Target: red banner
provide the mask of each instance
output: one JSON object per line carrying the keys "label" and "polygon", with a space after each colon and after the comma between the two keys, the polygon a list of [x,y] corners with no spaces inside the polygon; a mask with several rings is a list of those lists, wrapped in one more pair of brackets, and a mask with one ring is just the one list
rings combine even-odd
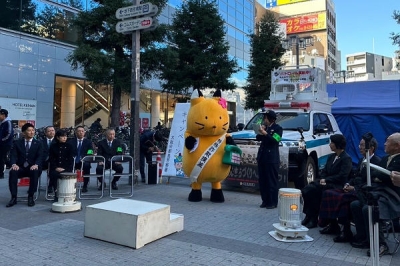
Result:
{"label": "red banner", "polygon": [[285,23],[286,25],[286,32],[287,34],[291,34],[305,32],[309,31],[325,29],[326,27],[326,14],[324,13],[318,13],[320,14],[315,14],[290,18],[280,20],[280,23]]}

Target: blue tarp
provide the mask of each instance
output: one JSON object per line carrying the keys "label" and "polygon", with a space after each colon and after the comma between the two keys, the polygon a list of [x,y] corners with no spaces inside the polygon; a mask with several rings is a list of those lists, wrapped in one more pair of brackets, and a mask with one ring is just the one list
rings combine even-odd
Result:
{"label": "blue tarp", "polygon": [[358,149],[359,142],[362,135],[367,132],[371,132],[378,141],[378,148],[377,155],[381,157],[385,156],[384,147],[384,142],[389,135],[395,132],[400,132],[400,80],[384,81],[354,82],[349,83],[331,84],[328,85],[328,91],[329,97],[339,97],[332,107],[332,113],[335,117],[343,134],[347,140],[347,146],[346,150],[351,156],[354,163],[357,163],[360,156]]}

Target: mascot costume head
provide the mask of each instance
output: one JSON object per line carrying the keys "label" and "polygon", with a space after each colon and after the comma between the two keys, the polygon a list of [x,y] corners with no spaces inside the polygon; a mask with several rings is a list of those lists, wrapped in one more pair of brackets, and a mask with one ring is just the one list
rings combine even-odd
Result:
{"label": "mascot costume head", "polygon": [[234,141],[227,133],[229,126],[229,118],[226,100],[221,97],[221,92],[218,88],[212,98],[204,98],[202,94],[199,90],[195,90],[192,95],[190,103],[191,103],[187,118],[187,129],[185,133],[185,145],[183,153],[183,170],[186,175],[190,177],[192,190],[189,195],[188,200],[194,202],[202,201],[202,193],[201,191],[202,183],[209,182],[213,185],[210,198],[211,202],[224,202],[224,196],[221,187],[221,183],[228,175],[231,168],[230,164],[223,163],[223,159],[227,145],[235,145]]}

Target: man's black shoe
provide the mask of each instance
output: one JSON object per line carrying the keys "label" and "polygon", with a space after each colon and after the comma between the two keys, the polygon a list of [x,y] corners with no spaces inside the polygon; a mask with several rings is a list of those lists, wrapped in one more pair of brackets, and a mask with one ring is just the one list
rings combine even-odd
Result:
{"label": "man's black shoe", "polygon": [[88,192],[88,191],[87,187],[83,187],[81,192],[84,193]]}
{"label": "man's black shoe", "polygon": [[33,198],[34,197],[28,197],[28,206],[31,207],[35,206],[35,202]]}
{"label": "man's black shoe", "polygon": [[269,209],[274,209],[278,207],[275,205],[270,205],[272,206],[267,206],[264,208]]}
{"label": "man's black shoe", "polygon": [[310,216],[306,216],[302,221],[301,224],[304,226],[309,223],[311,219]]}
{"label": "man's black shoe", "polygon": [[118,190],[118,187],[116,183],[112,183],[112,190]]}
{"label": "man's black shoe", "polygon": [[10,207],[11,207],[17,204],[17,198],[12,198],[6,206],[7,208]]}
{"label": "man's black shoe", "polygon": [[332,234],[336,235],[340,233],[340,228],[338,224],[329,224],[329,225],[325,227],[319,231],[321,235],[322,234]]}
{"label": "man's black shoe", "polygon": [[[101,182],[98,188],[99,191],[103,190],[102,189],[102,185]],[[104,182],[104,190],[106,188],[106,184]]]}
{"label": "man's black shoe", "polygon": [[316,219],[312,219],[304,226],[310,229],[313,228],[317,227],[317,221]]}
{"label": "man's black shoe", "polygon": [[[381,243],[379,246],[379,255],[380,257],[389,253],[389,248],[386,243]],[[371,254],[370,255],[370,250],[367,251],[367,256],[371,257],[370,256]]]}
{"label": "man's black shoe", "polygon": [[351,242],[353,237],[352,233],[350,232],[345,233],[344,231],[341,231],[340,235],[334,238],[333,241],[337,243],[340,243]]}
{"label": "man's black shoe", "polygon": [[350,243],[352,247],[356,248],[365,249],[370,247],[368,246],[370,246],[368,241],[364,240],[361,241],[353,242]]}
{"label": "man's black shoe", "polygon": [[263,208],[264,208],[268,205],[266,203],[262,202],[262,204],[258,207]]}

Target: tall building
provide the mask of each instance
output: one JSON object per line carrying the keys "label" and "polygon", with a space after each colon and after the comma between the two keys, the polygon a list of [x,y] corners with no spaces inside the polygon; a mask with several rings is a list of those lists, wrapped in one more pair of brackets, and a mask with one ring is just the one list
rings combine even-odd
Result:
{"label": "tall building", "polygon": [[[286,24],[286,34],[289,47],[289,53],[285,56],[289,58],[288,63],[295,66],[299,60],[299,64],[310,64],[324,59],[324,69],[327,73],[327,76],[337,71],[337,61],[340,60],[337,53],[336,28],[336,17],[334,4],[332,0],[258,0],[261,6],[275,13],[281,23]],[[256,12],[262,14],[262,10]],[[304,58],[303,63],[301,58]]]}
{"label": "tall building", "polygon": [[335,72],[340,75],[336,75],[336,82],[352,82],[358,81],[383,80],[383,73],[387,72],[392,71],[394,65],[392,58],[366,52],[357,53],[346,55],[346,71]]}
{"label": "tall building", "polygon": [[[27,99],[36,101],[36,126],[40,127],[52,124],[61,127],[68,127],[82,124],[89,125],[97,118],[101,118],[104,126],[108,126],[112,90],[111,86],[100,86],[93,88],[88,80],[84,76],[81,70],[73,71],[70,65],[65,61],[67,57],[76,47],[77,32],[71,25],[71,19],[82,10],[87,10],[93,6],[93,1],[89,0],[64,1],[56,0],[8,0],[0,9],[0,56],[0,100],[9,98],[18,99]],[[248,33],[254,30],[255,5],[254,0],[217,0],[217,4],[221,15],[225,21],[227,33],[226,37],[230,46],[229,55],[236,58],[241,69],[232,77],[237,83],[239,87],[243,86],[247,76],[247,70],[250,60],[250,47]],[[153,127],[160,121],[167,123],[173,117],[174,96],[162,92],[159,80],[151,80],[146,82],[141,90],[140,111],[143,126]],[[170,23],[176,8],[180,6],[183,1],[170,0],[160,16],[161,23]],[[122,111],[130,114],[130,100],[127,94],[122,100]]]}

